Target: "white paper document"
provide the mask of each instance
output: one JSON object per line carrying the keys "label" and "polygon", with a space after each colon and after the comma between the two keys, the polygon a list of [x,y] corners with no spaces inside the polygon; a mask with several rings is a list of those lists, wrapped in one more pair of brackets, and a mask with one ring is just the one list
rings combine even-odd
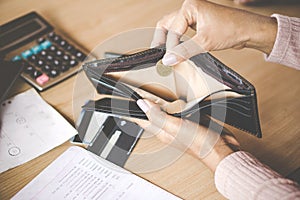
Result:
{"label": "white paper document", "polygon": [[150,200],[178,200],[179,198],[168,192],[135,175],[92,153],[80,147],[74,147],[69,148],[17,194],[11,199],[52,199],[56,200],[61,199],[80,200],[84,199],[93,200],[103,199],[108,200],[133,200],[137,199]]}
{"label": "white paper document", "polygon": [[0,173],[29,161],[63,143],[73,136],[77,133],[76,129],[71,126],[58,112],[44,101],[34,89],[29,90],[3,102],[0,108]]}

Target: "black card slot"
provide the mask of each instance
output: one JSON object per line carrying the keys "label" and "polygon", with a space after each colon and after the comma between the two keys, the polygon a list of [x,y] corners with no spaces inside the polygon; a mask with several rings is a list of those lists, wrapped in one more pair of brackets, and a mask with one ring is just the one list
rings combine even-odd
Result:
{"label": "black card slot", "polygon": [[251,114],[250,114],[243,112],[239,109],[234,106],[233,106],[229,104],[222,104],[224,105],[217,103],[211,106],[215,109],[216,107],[218,110],[218,107],[221,108],[233,111],[234,112],[240,113],[239,114],[244,116],[247,117],[251,117]]}
{"label": "black card slot", "polygon": [[100,94],[106,94],[120,96],[130,98],[130,96],[129,96],[125,93],[124,92],[117,89],[113,86],[112,86],[108,83],[105,82],[100,79],[95,80],[97,79],[92,78],[91,80],[96,84],[97,84],[97,92]]}
{"label": "black card slot", "polygon": [[110,85],[114,88],[114,92],[116,89],[116,91],[121,92],[123,91],[125,95],[126,94],[129,97],[135,100],[141,99],[140,95],[138,94],[133,90],[127,86],[123,83],[119,81],[116,81],[104,75],[103,75],[100,80],[105,82],[109,85]]}
{"label": "black card slot", "polygon": [[[123,83],[119,81],[117,81],[103,74],[100,76],[97,72],[92,69],[88,69],[86,72],[93,84],[97,89],[98,93],[103,94],[102,91],[106,93],[105,94],[117,95],[129,98],[136,100],[141,99],[140,95],[130,88]],[[104,91],[102,87],[99,87],[99,85],[103,86],[105,88]]]}
{"label": "black card slot", "polygon": [[95,111],[107,113],[115,115],[119,115],[123,116],[139,118],[143,119],[147,119],[146,115],[143,112],[137,105],[134,101],[130,101],[118,99],[116,99],[105,98],[95,101],[90,101],[86,104],[83,107],[84,110]]}
{"label": "black card slot", "polygon": [[238,109],[242,109],[246,111],[250,111],[251,109],[250,107],[249,109],[249,104],[243,105],[242,103],[238,103],[234,101],[230,100],[232,101],[223,102],[219,102],[216,104],[222,104],[220,105],[224,104],[224,106],[229,105],[229,106],[232,105],[238,107],[240,108]]}
{"label": "black card slot", "polygon": [[225,99],[227,100],[217,102],[214,104],[211,105],[214,106],[219,106],[228,107],[226,108],[236,111],[234,112],[238,112],[243,115],[251,115],[248,113],[252,113],[251,108],[250,109],[249,104],[244,105],[241,103],[237,103],[236,104],[235,99]]}
{"label": "black card slot", "polygon": [[[256,110],[250,109],[244,110],[244,112],[241,111],[240,107],[236,107],[237,104],[232,104],[238,99],[226,99],[227,103],[226,104],[227,106],[223,103],[218,102],[214,105],[208,104],[210,103],[202,104],[201,109],[197,110],[200,112],[195,112],[194,112],[187,116],[187,119],[191,120],[197,123],[202,123],[199,120],[199,113],[202,115],[206,115],[211,116],[211,117],[224,122],[225,123],[247,132],[260,138],[262,136],[261,132],[256,113]],[[246,107],[250,108],[254,107],[252,103],[256,103],[251,101],[251,96],[244,96],[246,97],[241,97],[242,99],[247,100],[251,103]],[[213,111],[212,109],[213,106]]]}

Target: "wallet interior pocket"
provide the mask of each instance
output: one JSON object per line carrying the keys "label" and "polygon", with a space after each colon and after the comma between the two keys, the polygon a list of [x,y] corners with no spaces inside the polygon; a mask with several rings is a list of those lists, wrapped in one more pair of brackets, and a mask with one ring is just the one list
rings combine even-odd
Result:
{"label": "wallet interior pocket", "polygon": [[158,73],[157,68],[155,64],[146,68],[135,70],[126,71],[118,72],[114,72],[106,73],[105,75],[110,77],[113,79],[126,84],[143,90],[153,94],[165,100],[170,101],[175,101],[181,99],[187,102],[192,101],[195,99],[202,99],[210,94],[214,93],[218,91],[227,90],[231,88],[225,85],[212,77],[206,73],[200,68],[195,65],[192,61],[186,61],[173,67],[172,71],[166,76],[162,76]]}
{"label": "wallet interior pocket", "polygon": [[121,96],[129,99],[126,100],[102,99],[96,101],[92,101],[83,107],[91,110],[93,105],[95,110],[118,115],[136,117],[146,119],[146,117],[136,104],[135,101],[141,98],[147,98],[157,103],[168,113],[178,117],[184,117],[199,122],[195,115],[208,115],[220,121],[231,125],[255,135],[261,138],[261,133],[258,116],[257,109],[256,95],[254,87],[244,78],[223,64],[211,55],[207,53],[198,55],[188,60],[173,67],[171,72],[167,75],[162,76],[158,73],[156,63],[162,58],[163,54],[162,49],[150,49],[134,55],[126,56],[112,60],[105,59],[88,63],[84,66],[85,72],[100,94],[109,94],[113,96]]}

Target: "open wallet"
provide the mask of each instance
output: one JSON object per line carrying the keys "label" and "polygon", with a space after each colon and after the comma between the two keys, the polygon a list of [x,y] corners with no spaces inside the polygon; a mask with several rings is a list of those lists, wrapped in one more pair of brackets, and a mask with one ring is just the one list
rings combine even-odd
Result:
{"label": "open wallet", "polygon": [[116,58],[109,58],[87,62],[82,66],[88,78],[96,89],[98,94],[105,94],[100,100],[91,100],[83,106],[83,110],[101,112],[116,116],[131,117],[148,120],[146,116],[136,103],[137,99],[148,99],[160,105],[161,109],[171,115],[194,121],[195,122],[201,124],[202,119],[209,117],[210,119],[222,124],[227,124],[261,138],[262,136],[259,120],[255,88],[253,85],[240,75],[222,63],[209,53],[205,53],[194,56],[188,60],[176,65],[172,67],[162,65],[161,60],[166,51],[164,46],[149,49]]}

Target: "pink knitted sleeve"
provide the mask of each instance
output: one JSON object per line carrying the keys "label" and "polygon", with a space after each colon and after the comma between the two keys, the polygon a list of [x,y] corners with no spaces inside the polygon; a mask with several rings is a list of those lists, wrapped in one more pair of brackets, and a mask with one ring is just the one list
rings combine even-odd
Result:
{"label": "pink knitted sleeve", "polygon": [[277,19],[278,27],[276,39],[271,54],[266,57],[266,61],[274,62],[282,64],[300,70],[300,18],[290,17],[277,14],[273,14],[272,17],[275,17]]}
{"label": "pink knitted sleeve", "polygon": [[248,153],[243,151],[239,151],[231,154],[221,161],[216,170],[215,175],[215,183],[218,190],[221,194],[227,198],[232,200],[237,199],[270,199],[291,200],[300,199],[300,190],[299,185],[292,181],[284,178],[280,175],[268,167],[259,162],[255,157]]}

